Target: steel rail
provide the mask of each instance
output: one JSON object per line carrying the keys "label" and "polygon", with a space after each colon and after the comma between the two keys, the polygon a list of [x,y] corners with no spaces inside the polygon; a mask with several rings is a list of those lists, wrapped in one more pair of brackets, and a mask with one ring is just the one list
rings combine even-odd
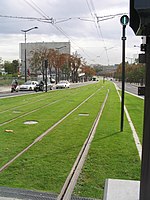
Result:
{"label": "steel rail", "polygon": [[7,124],[12,122],[18,119],[33,113],[42,109],[46,107],[54,104],[62,100],[60,99],[61,100],[57,100],[55,101],[40,107],[30,111],[30,112],[25,113],[14,118],[10,120],[4,122],[0,124],[0,127]]}
{"label": "steel rail", "polygon": [[[0,114],[5,113],[10,111],[14,111],[15,109],[17,109],[21,107],[21,108],[25,106],[32,104],[42,101],[48,100],[49,98],[46,99],[46,98],[38,99],[38,100],[29,103],[29,102],[27,102],[15,107],[11,107],[9,109],[6,110],[0,111]],[[28,101],[33,98],[28,99]],[[28,104],[27,104],[28,103]]]}
{"label": "steel rail", "polygon": [[90,146],[91,143],[93,139],[96,132],[96,129],[98,125],[100,119],[104,108],[108,97],[109,91],[109,89],[105,97],[104,101],[98,114],[93,124],[88,136],[85,141],[81,149],[73,166],[65,182],[57,199],[58,200],[70,200],[75,186],[78,178],[80,174],[81,170],[83,166],[89,150]]}
{"label": "steel rail", "polygon": [[97,90],[97,91],[92,94],[83,101],[76,107],[72,110],[66,115],[57,122],[43,133],[39,136],[29,145],[14,157],[5,164],[0,168],[0,174],[3,171],[12,163],[19,157],[24,153],[29,150],[32,146],[38,142],[50,132],[58,125],[63,121],[75,111],[82,105],[86,102],[97,93],[100,89]]}

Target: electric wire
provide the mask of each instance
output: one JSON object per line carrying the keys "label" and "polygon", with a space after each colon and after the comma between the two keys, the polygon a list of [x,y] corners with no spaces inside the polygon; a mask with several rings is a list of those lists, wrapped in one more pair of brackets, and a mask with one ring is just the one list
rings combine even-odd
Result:
{"label": "electric wire", "polygon": [[92,19],[95,19],[94,23],[95,21],[95,25],[97,32],[97,33],[99,37],[102,41],[104,45],[104,47],[103,47],[105,51],[108,65],[109,65],[109,59],[107,50],[106,45],[106,43],[104,39],[100,25],[101,24],[99,24],[97,19],[98,19],[94,5],[93,1],[91,0],[90,0],[90,4],[88,1],[89,0],[86,0],[86,2],[92,17],[94,18]]}
{"label": "electric wire", "polygon": [[[43,15],[41,16],[47,19],[49,18],[36,4],[31,0],[30,1],[29,3],[27,0],[24,0],[24,2],[26,2],[31,8],[32,6],[32,9],[39,13],[41,15]],[[32,1],[32,5],[31,3]]]}
{"label": "electric wire", "polygon": [[[51,23],[54,27],[66,37],[70,40],[68,41],[72,41],[72,43],[74,43],[84,54],[90,58],[90,56],[86,53],[85,52],[81,47],[76,44],[77,43],[73,41],[67,33],[64,32],[66,31],[61,30],[63,29],[59,27],[55,24],[57,23]],[[33,4],[33,5],[26,0],[23,0],[29,5],[36,11],[40,14],[46,19],[47,19],[47,15],[45,15],[45,14],[40,8],[40,11],[38,5],[37,7],[36,4]],[[32,4],[33,2],[33,0],[32,0]],[[36,7],[35,9],[35,5]]]}
{"label": "electric wire", "polygon": [[85,50],[78,45],[76,43],[64,30],[57,25],[56,24],[65,22],[71,20],[75,19],[84,21],[93,22],[94,22],[99,38],[103,41],[104,45],[104,49],[106,53],[108,64],[109,66],[109,60],[106,45],[102,32],[99,22],[111,19],[115,18],[114,17],[122,15],[123,13],[114,14],[114,15],[99,16],[99,17],[97,16],[93,1],[94,0],[86,0],[86,3],[91,15],[92,19],[80,17],[70,17],[66,19],[64,18],[60,20],[57,20],[52,17],[50,18],[36,3],[32,0],[30,0],[30,2],[26,0],[23,1],[26,3],[40,15],[44,18],[32,17],[22,17],[14,16],[0,15],[0,17],[5,18],[10,18],[28,20],[35,20],[39,22],[46,23],[53,25],[55,29],[56,29],[72,42],[73,44],[72,48],[75,49],[76,49],[77,46],[89,59],[90,57],[85,51]]}

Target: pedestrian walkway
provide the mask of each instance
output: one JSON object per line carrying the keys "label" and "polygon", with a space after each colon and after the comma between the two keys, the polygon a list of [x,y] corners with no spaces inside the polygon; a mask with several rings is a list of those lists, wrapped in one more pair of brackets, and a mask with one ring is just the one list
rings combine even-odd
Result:
{"label": "pedestrian walkway", "polygon": [[10,90],[10,86],[0,86],[0,92],[9,92]]}

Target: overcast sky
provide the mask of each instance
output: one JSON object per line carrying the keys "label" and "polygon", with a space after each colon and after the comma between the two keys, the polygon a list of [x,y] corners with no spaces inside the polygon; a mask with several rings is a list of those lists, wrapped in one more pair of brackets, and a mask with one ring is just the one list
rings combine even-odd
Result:
{"label": "overcast sky", "polygon": [[[19,59],[19,43],[24,42],[24,33],[20,30],[26,30],[32,27],[38,26],[38,28],[27,33],[27,42],[49,42],[53,41],[58,42],[62,42],[71,41],[71,52],[76,52],[89,63],[98,63],[107,65],[110,64],[117,64],[121,62],[122,40],[121,42],[122,32],[122,27],[120,23],[120,13],[129,13],[129,0],[56,0],[1,0],[0,13],[0,56],[4,60],[8,60]],[[141,42],[141,37],[135,36],[131,28],[127,25],[126,32],[127,36],[126,47],[127,47],[126,56],[128,61],[132,63],[135,54],[139,53],[139,48],[133,45],[139,46]],[[113,18],[109,15],[117,15]]]}

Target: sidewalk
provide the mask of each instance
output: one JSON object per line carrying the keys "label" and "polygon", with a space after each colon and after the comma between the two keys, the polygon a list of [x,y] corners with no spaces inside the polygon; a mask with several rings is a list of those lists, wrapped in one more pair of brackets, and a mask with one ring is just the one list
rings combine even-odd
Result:
{"label": "sidewalk", "polygon": [[0,86],[0,93],[5,92],[10,92],[11,88],[10,90],[10,86]]}

